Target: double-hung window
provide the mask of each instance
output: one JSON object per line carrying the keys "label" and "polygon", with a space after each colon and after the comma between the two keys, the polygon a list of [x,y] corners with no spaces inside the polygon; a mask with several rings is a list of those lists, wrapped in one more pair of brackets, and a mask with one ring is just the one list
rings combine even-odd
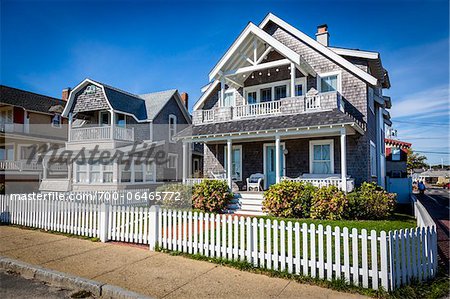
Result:
{"label": "double-hung window", "polygon": [[320,92],[327,92],[340,91],[340,73],[336,72],[320,75],[318,77],[318,87]]}
{"label": "double-hung window", "polygon": [[224,94],[223,105],[225,107],[230,107],[234,105],[234,90],[230,91],[226,91]]}
{"label": "double-hung window", "polygon": [[175,136],[177,128],[176,129],[177,123],[177,119],[175,115],[171,114],[170,116],[169,114],[169,140],[170,142],[174,142],[176,141],[172,138]]}
{"label": "double-hung window", "polygon": [[334,145],[333,140],[315,140],[310,142],[310,172],[314,174],[330,174],[334,173]]}
{"label": "double-hung window", "polygon": [[102,165],[103,171],[103,182],[106,183],[112,183],[113,181],[113,164],[105,164],[107,165]]}
{"label": "double-hung window", "polygon": [[89,182],[92,183],[101,183],[102,179],[101,174],[101,167],[100,163],[97,162],[89,165]]}
{"label": "double-hung window", "polygon": [[155,165],[153,161],[147,161],[145,165],[145,181],[148,182],[154,181],[155,177],[154,171],[155,167]]}
{"label": "double-hung window", "polygon": [[110,122],[110,112],[106,111],[101,111],[99,114],[99,125],[102,126],[109,126]]}
{"label": "double-hung window", "polygon": [[[240,145],[235,145],[237,146],[232,146],[231,161],[231,173],[232,179],[238,181],[242,181],[242,146]],[[224,168],[227,169],[228,161],[228,150],[227,146],[225,146],[224,155]]]}
{"label": "double-hung window", "polygon": [[274,89],[274,100],[279,100],[283,98],[286,98],[287,90],[286,85],[282,85],[280,86],[275,86]]}
{"label": "double-hung window", "polygon": [[87,164],[84,162],[86,161],[78,161],[76,165],[76,182],[81,183],[88,183],[87,170]]}
{"label": "double-hung window", "polygon": [[168,154],[167,167],[168,168],[172,168],[172,169],[177,167],[177,165],[178,155],[176,154]]}
{"label": "double-hung window", "polygon": [[131,175],[132,171],[131,167],[131,163],[128,162],[130,161],[122,161],[122,163],[120,165],[121,183],[126,183],[131,182]]}
{"label": "double-hung window", "polygon": [[55,114],[52,119],[52,124],[51,122],[52,127],[58,128],[62,127],[61,126],[62,119],[60,114]]}
{"label": "double-hung window", "polygon": [[134,168],[134,182],[143,182],[144,180],[144,170],[145,162],[137,161],[135,161]]}

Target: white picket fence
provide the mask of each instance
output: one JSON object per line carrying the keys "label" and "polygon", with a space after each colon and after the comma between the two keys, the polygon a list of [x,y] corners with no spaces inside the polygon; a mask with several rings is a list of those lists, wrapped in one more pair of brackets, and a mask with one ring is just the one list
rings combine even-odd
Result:
{"label": "white picket fence", "polygon": [[408,283],[414,278],[421,281],[435,276],[437,269],[437,237],[435,225],[425,226],[423,221],[425,210],[418,210],[416,216],[421,227],[395,231],[381,232],[334,227],[295,222],[229,215],[222,215],[173,210],[162,210],[157,206],[112,205],[108,202],[96,203],[85,201],[78,202],[67,198],[48,200],[23,200],[19,197],[7,196],[0,196],[0,222],[26,226],[90,237],[97,237],[104,242],[108,240],[141,244],[148,244],[151,250],[158,248],[238,261],[245,261],[257,267],[331,280],[340,279],[366,288],[392,290]]}

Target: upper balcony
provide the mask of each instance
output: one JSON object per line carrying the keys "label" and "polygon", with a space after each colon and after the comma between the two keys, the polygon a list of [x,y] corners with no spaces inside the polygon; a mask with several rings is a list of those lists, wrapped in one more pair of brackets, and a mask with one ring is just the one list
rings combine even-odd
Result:
{"label": "upper balcony", "polygon": [[134,128],[126,128],[120,127],[113,125],[113,127],[109,126],[91,127],[70,129],[69,142],[98,141],[99,140],[114,140],[132,142],[134,141]]}
{"label": "upper balcony", "polygon": [[344,101],[338,92],[327,92],[301,96],[289,97],[283,98],[279,100],[234,106],[217,107],[206,110],[197,110],[193,112],[193,124],[198,125],[212,123],[232,121],[253,118],[259,118],[280,115],[308,113],[335,109],[339,109],[345,112]]}

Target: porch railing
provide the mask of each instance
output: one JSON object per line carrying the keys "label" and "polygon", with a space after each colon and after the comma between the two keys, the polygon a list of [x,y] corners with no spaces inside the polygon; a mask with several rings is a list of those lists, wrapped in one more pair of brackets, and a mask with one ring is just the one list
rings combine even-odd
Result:
{"label": "porch railing", "polygon": [[134,141],[134,131],[132,127],[132,129],[119,127],[114,127],[114,138],[111,138],[111,126],[106,126],[104,127],[92,127],[72,129],[70,132],[69,141],[79,141],[102,140],[106,140],[111,139],[129,141]]}
{"label": "porch railing", "polygon": [[185,180],[185,184],[187,185],[191,185],[198,184],[204,181],[209,180],[221,180],[225,181],[226,179],[206,178],[188,178]]}
{"label": "porch railing", "polygon": [[205,123],[209,123],[214,121],[214,110],[203,110],[203,122]]}
{"label": "porch railing", "polygon": [[248,117],[252,117],[280,113],[281,101],[280,100],[276,101],[272,101],[252,104],[251,104],[234,107],[233,112],[233,118],[235,119]]}
{"label": "porch railing", "polygon": [[317,110],[321,109],[321,98],[322,96],[320,94],[318,95],[313,96],[309,97],[305,97],[304,100],[304,111],[308,111]]}
{"label": "porch railing", "polygon": [[42,164],[37,162],[31,162],[27,163],[27,161],[21,160],[17,161],[7,160],[3,160],[5,161],[0,161],[0,170],[24,171],[40,171],[44,168],[42,168]]}
{"label": "porch railing", "polygon": [[[283,180],[287,180],[292,181],[309,183],[314,186],[319,187],[330,186],[334,186],[340,189],[342,189],[342,179],[340,178],[300,178],[302,177],[295,178],[283,177]],[[350,192],[354,189],[355,184],[354,183],[354,179],[348,177],[347,182],[347,191]]]}

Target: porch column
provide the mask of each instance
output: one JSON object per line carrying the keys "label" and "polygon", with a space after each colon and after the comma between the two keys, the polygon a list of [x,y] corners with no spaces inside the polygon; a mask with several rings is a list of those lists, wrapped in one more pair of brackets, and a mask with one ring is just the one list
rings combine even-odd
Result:
{"label": "porch column", "polygon": [[293,97],[295,96],[295,78],[296,70],[295,65],[292,61],[290,67],[291,74],[290,83],[290,96]]}
{"label": "porch column", "polygon": [[182,148],[183,152],[182,171],[182,175],[183,183],[186,183],[188,170],[188,164],[187,166],[188,160],[188,143],[185,141],[183,141],[183,145]]}
{"label": "porch column", "polygon": [[346,152],[346,132],[345,128],[342,128],[340,134],[340,139],[341,167],[341,172],[342,190],[347,193],[347,171]]}
{"label": "porch column", "polygon": [[278,183],[281,181],[280,172],[280,136],[278,135],[276,135],[275,140],[275,161],[276,159],[275,165],[276,169],[275,173],[276,177],[276,183]]}
{"label": "porch column", "polygon": [[73,118],[73,114],[71,113],[69,113],[68,126],[68,141],[71,141],[71,133]]}
{"label": "porch column", "polygon": [[219,103],[220,103],[220,107],[223,107],[224,106],[225,90],[225,79],[222,75],[220,80],[221,82],[221,89]]}
{"label": "porch column", "polygon": [[115,114],[113,110],[111,110],[111,131],[110,135],[111,134],[110,138],[113,139],[114,139],[114,134],[115,118]]}
{"label": "porch column", "polygon": [[228,185],[231,190],[232,188],[232,143],[231,139],[228,139],[227,142],[227,163],[226,168]]}

